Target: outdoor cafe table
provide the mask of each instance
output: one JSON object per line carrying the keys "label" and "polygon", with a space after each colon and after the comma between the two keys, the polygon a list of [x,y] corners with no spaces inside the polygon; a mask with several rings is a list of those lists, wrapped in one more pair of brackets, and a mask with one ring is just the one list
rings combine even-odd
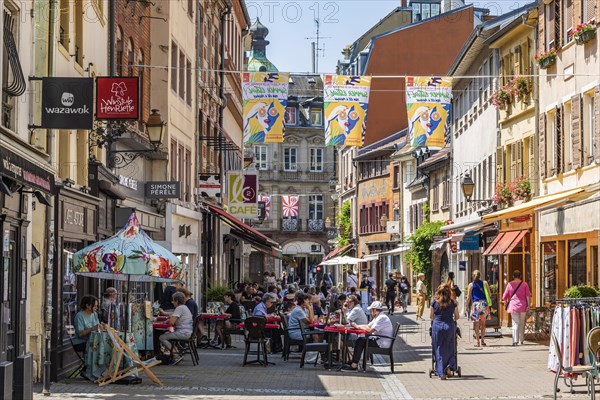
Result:
{"label": "outdoor cafe table", "polygon": [[[86,368],[86,375],[91,380],[95,380],[100,377],[109,366],[113,352],[113,344],[107,332],[99,331],[94,331],[90,333],[86,349],[84,360]],[[133,333],[128,333],[125,342],[137,356],[138,352]],[[127,368],[133,365],[129,357],[122,357],[123,368]],[[124,333],[119,332],[120,337],[124,338]]]}
{"label": "outdoor cafe table", "polygon": [[[266,323],[265,325],[265,329],[278,329],[281,327],[277,324],[271,323]],[[242,322],[242,323],[237,324],[236,327],[238,329],[244,329],[245,327],[245,323]]]}
{"label": "outdoor cafe table", "polygon": [[207,320],[206,327],[207,325],[207,341],[202,346],[202,348],[206,348],[211,347],[217,349],[218,347],[211,345],[210,342],[211,332],[210,334],[211,321],[216,320],[214,321],[229,319],[230,315],[225,314],[209,313],[201,313],[198,317],[204,320]]}
{"label": "outdoor cafe table", "polygon": [[[348,339],[347,341],[348,334],[364,335],[369,333],[366,330],[351,328],[344,326],[326,326],[323,330],[331,335],[336,334],[341,334],[342,338],[342,367],[338,368],[341,369],[346,361],[348,353]],[[330,351],[329,357],[331,357],[331,346]]]}

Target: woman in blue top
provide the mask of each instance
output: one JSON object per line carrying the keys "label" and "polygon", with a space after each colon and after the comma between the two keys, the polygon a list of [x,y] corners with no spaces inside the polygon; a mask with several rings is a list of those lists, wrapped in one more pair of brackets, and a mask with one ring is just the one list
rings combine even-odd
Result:
{"label": "woman in blue top", "polygon": [[470,319],[473,323],[473,327],[476,337],[477,342],[475,347],[486,346],[486,344],[484,340],[486,327],[486,320],[490,318],[489,301],[487,293],[491,292],[488,282],[481,279],[481,274],[479,270],[474,270],[472,274],[473,281],[468,285],[467,302],[467,306],[470,307]]}
{"label": "woman in blue top", "polygon": [[98,300],[95,296],[87,295],[81,299],[80,310],[76,315],[75,320],[75,328],[76,336],[73,340],[73,344],[76,351],[85,351],[88,339],[91,332],[100,328],[99,318],[97,314],[98,304]]}
{"label": "woman in blue top", "polygon": [[455,348],[456,321],[460,318],[456,301],[453,299],[451,291],[448,285],[442,284],[438,288],[430,307],[430,318],[432,321],[432,344],[435,356],[436,364],[436,373],[443,381],[450,375],[450,371],[455,371],[457,367]]}

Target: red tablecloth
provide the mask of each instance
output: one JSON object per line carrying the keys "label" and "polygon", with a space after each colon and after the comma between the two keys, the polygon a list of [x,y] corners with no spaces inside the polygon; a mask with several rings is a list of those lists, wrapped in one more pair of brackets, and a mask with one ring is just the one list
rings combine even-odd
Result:
{"label": "red tablecloth", "polygon": [[229,315],[215,314],[206,313],[202,313],[201,315],[200,313],[200,318],[205,319],[229,319],[230,317]]}
{"label": "red tablecloth", "polygon": [[325,323],[321,323],[317,322],[318,323],[313,323],[309,324],[309,327],[317,328],[321,328],[321,329],[325,327],[326,325]]}
{"label": "red tablecloth", "polygon": [[270,316],[268,317],[267,318],[267,323],[277,323],[281,321],[281,318],[277,316]]}
{"label": "red tablecloth", "polygon": [[[265,324],[265,329],[278,329],[279,327],[279,325],[277,324],[272,324],[269,323]],[[235,326],[239,329],[243,329],[245,328],[245,324],[243,323],[239,323],[239,324]]]}
{"label": "red tablecloth", "polygon": [[367,334],[368,332],[364,330],[360,329],[348,328],[340,327],[328,326],[324,328],[325,331],[332,332],[343,333],[362,334]]}
{"label": "red tablecloth", "polygon": [[167,331],[167,330],[171,331],[175,330],[173,326],[166,323],[159,322],[153,324],[153,329]]}

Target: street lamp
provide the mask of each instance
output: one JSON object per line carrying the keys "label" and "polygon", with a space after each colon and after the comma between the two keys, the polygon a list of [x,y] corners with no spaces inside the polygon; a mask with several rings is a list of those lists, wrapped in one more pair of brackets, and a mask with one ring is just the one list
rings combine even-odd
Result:
{"label": "street lamp", "polygon": [[486,206],[493,201],[490,199],[472,199],[475,187],[475,184],[471,177],[469,173],[466,173],[461,182],[461,189],[465,198],[467,202],[480,204]]}
{"label": "street lamp", "polygon": [[158,109],[152,109],[151,114],[148,119],[146,123],[146,132],[148,136],[150,143],[154,146],[155,150],[162,144],[165,123],[162,119]]}

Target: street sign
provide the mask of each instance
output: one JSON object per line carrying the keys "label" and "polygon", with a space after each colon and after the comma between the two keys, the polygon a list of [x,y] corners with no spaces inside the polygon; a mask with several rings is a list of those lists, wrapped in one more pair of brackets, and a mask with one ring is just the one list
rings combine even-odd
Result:
{"label": "street sign", "polygon": [[153,182],[146,182],[145,189],[145,194],[146,198],[164,199],[169,198],[180,198],[180,181],[155,181]]}

